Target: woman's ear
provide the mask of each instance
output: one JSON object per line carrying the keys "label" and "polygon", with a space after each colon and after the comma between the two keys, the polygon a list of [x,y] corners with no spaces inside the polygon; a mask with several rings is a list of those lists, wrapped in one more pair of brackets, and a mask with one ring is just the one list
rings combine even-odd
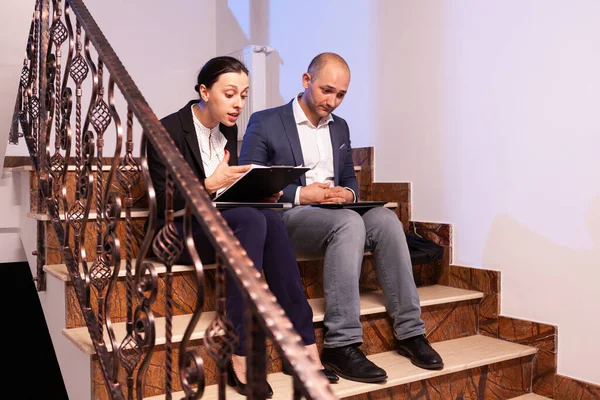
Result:
{"label": "woman's ear", "polygon": [[206,103],[209,101],[209,95],[208,90],[204,84],[203,84],[199,86],[199,93],[202,100]]}

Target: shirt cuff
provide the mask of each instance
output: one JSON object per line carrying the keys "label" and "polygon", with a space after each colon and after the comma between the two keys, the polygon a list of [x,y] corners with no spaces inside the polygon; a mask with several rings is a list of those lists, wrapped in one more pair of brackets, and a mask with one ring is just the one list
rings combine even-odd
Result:
{"label": "shirt cuff", "polygon": [[296,192],[295,191],[294,205],[300,205],[300,190],[302,187],[303,186],[298,186]]}
{"label": "shirt cuff", "polygon": [[357,202],[357,198],[355,193],[351,188],[347,187],[344,188],[352,192],[353,196],[353,202]]}

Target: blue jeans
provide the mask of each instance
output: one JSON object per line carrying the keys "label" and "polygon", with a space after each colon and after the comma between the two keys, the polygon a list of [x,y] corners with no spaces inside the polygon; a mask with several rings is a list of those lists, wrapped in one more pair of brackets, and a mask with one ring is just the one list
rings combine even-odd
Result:
{"label": "blue jeans", "polygon": [[360,320],[360,305],[359,280],[364,251],[368,250],[373,252],[378,279],[385,297],[386,309],[393,321],[393,330],[397,339],[401,340],[426,333],[424,323],[420,318],[420,302],[413,276],[411,259],[402,225],[395,213],[386,208],[380,207],[374,208],[361,215],[349,209],[328,209],[306,206],[286,211],[282,216],[297,256],[309,258],[324,257],[323,281],[326,301],[324,347],[334,348],[362,342],[362,326]]}

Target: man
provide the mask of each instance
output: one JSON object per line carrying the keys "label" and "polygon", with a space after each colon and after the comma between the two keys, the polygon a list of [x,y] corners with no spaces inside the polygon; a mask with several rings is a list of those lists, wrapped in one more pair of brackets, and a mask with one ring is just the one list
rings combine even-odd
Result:
{"label": "man", "polygon": [[[386,299],[386,310],[392,318],[398,353],[410,358],[413,364],[428,369],[443,369],[443,360],[424,337],[424,324],[420,317],[420,303],[413,276],[410,256],[401,222],[392,211],[382,207],[373,208],[362,215],[348,209],[332,209],[307,206],[293,208],[282,216],[298,257],[324,257],[324,288],[326,301],[324,346],[321,357],[324,364],[346,379],[364,382],[378,382],[387,379],[386,372],[367,359],[358,346],[362,343],[362,327],[360,318],[359,278],[365,248],[373,252],[379,281]],[[343,58],[333,53],[323,53],[314,58],[302,77],[303,93],[286,105],[254,113],[250,118],[241,149],[240,164],[285,165],[302,165],[311,168],[301,179],[285,188],[280,201],[301,205],[319,203],[357,201],[358,186],[354,170],[348,125],[345,120],[331,113],[343,102],[350,80],[350,70]]]}

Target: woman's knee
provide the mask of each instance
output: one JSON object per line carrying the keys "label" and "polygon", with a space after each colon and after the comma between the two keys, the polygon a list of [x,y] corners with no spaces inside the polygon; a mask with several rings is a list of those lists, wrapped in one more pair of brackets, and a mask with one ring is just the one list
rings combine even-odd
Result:
{"label": "woman's knee", "polygon": [[265,216],[258,210],[250,207],[240,207],[228,210],[222,213],[223,216],[232,230],[236,233],[247,230],[251,230],[257,234],[265,234],[267,224]]}

